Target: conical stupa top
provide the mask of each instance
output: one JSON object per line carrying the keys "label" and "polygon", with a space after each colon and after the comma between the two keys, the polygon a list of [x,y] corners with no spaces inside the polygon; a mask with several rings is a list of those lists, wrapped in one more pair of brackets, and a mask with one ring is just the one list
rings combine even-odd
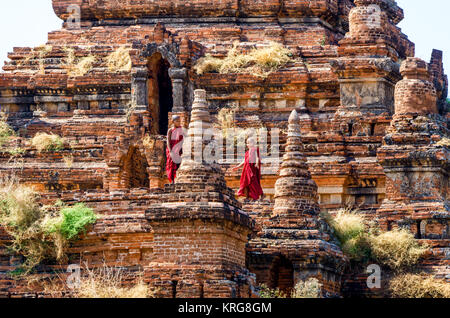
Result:
{"label": "conical stupa top", "polygon": [[212,122],[207,103],[205,90],[195,90],[194,95],[194,102],[192,107],[191,118],[187,135],[184,142],[183,149],[182,162],[178,173],[177,183],[187,183],[210,182],[221,184],[225,184],[224,175],[220,167],[216,162],[216,158],[204,150],[214,142],[211,137],[211,131],[207,131],[212,128]]}
{"label": "conical stupa top", "polygon": [[287,137],[287,141],[280,172],[280,177],[287,176],[299,176],[310,177],[307,166],[305,157],[303,153],[304,149],[301,137],[300,123],[298,114],[296,110],[293,110],[289,118],[288,132]]}
{"label": "conical stupa top", "polygon": [[190,125],[189,127],[199,122],[202,122],[206,124],[211,123],[211,118],[206,99],[206,91],[204,90],[198,89],[194,91],[194,101],[192,107]]}
{"label": "conical stupa top", "polygon": [[304,149],[301,136],[299,117],[294,109],[289,118],[289,122],[286,147],[280,172],[280,176],[275,185],[275,203],[272,218],[273,226],[287,228],[304,228],[315,227],[316,216],[320,213],[320,209],[317,198],[317,186],[312,179],[308,169],[306,157],[303,153]]}

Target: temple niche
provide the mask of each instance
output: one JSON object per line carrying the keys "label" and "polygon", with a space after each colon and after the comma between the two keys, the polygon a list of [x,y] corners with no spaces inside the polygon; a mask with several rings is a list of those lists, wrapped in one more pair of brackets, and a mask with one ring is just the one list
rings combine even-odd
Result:
{"label": "temple niche", "polygon": [[[420,240],[430,242],[432,250],[419,267],[438,277],[449,277],[448,170],[448,80],[443,67],[443,52],[434,49],[430,63],[414,58],[415,46],[398,26],[405,13],[393,0],[351,0],[253,1],[247,0],[175,1],[52,0],[55,14],[64,21],[61,29],[49,33],[45,46],[13,48],[0,74],[0,105],[15,133],[14,142],[21,151],[14,161],[9,153],[0,150],[0,178],[14,174],[20,182],[32,186],[41,193],[44,205],[60,200],[71,203],[85,202],[101,217],[88,233],[68,250],[73,259],[87,260],[94,266],[119,264],[131,274],[141,269],[146,283],[163,288],[160,297],[255,297],[260,284],[289,293],[298,282],[314,277],[323,285],[322,297],[375,296],[366,286],[367,275],[354,272],[321,212],[333,214],[345,207],[354,207],[369,220],[378,222],[383,231],[406,226]],[[262,186],[267,198],[256,202],[235,199],[241,173],[228,169],[239,162],[239,155],[209,164],[184,159],[176,185],[169,185],[165,172],[166,136],[173,115],[180,116],[185,129],[202,122],[201,131],[219,125],[219,113],[225,109],[233,112],[232,128],[280,130],[279,158],[264,157]],[[290,52],[289,61],[263,76],[254,71],[222,71],[212,67],[201,73],[195,68],[204,57],[223,59],[231,52],[247,53],[272,46],[275,41]],[[0,297],[28,296],[25,282],[13,286],[6,273],[19,267],[17,259],[0,246]],[[29,142],[39,132],[52,133],[64,138],[64,147],[41,153]],[[80,25],[73,25],[68,7],[80,5]],[[0,240],[6,243],[10,239],[0,230]],[[42,272],[53,270],[44,263]]]}

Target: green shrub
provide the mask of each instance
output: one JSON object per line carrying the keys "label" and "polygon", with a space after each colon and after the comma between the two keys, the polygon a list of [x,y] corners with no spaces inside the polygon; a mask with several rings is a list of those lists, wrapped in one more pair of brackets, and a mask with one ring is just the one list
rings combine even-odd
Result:
{"label": "green shrub", "polygon": [[342,245],[342,249],[345,254],[350,257],[351,260],[359,262],[364,262],[368,261],[371,257],[372,253],[369,238],[370,240],[370,236],[365,233],[363,233],[354,238],[352,238],[347,241]]}
{"label": "green shrub", "polygon": [[96,222],[97,218],[94,212],[91,208],[86,207],[84,203],[79,203],[71,207],[67,207],[61,210],[62,218],[62,222],[60,225],[60,233],[68,240],[72,240],[78,237],[82,233],[86,231],[86,227]]}
{"label": "green shrub", "polygon": [[61,261],[66,258],[65,249],[69,241],[77,238],[79,234],[86,230],[87,226],[95,222],[96,217],[92,209],[88,208],[82,203],[76,205],[72,207],[50,206],[41,206],[39,203],[39,195],[31,188],[27,186],[18,184],[13,181],[4,182],[0,187],[0,224],[13,239],[9,248],[12,252],[20,254],[25,257],[24,270],[28,272],[43,261],[49,259],[54,259]]}

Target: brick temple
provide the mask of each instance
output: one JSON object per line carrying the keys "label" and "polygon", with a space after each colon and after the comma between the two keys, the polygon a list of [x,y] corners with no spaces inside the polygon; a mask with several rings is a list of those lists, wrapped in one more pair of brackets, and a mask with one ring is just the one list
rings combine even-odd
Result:
{"label": "brick temple", "polygon": [[[71,262],[87,261],[91,266],[105,264],[123,266],[131,272],[143,270],[145,282],[158,287],[160,297],[253,297],[258,284],[289,291],[300,280],[315,277],[322,282],[324,297],[342,297],[370,293],[365,286],[366,274],[353,272],[328,226],[320,217],[320,211],[333,212],[349,205],[355,206],[370,219],[377,219],[383,230],[406,227],[433,247],[419,266],[440,278],[449,278],[450,218],[448,199],[449,148],[438,142],[449,136],[447,95],[448,81],[443,68],[443,52],[434,49],[429,63],[414,57],[415,46],[397,25],[403,18],[403,10],[392,0],[246,0],[174,1],[52,0],[55,14],[64,21],[61,29],[49,33],[46,45],[34,48],[14,48],[0,75],[0,105],[18,136],[15,142],[25,150],[19,166],[7,153],[0,153],[0,175],[16,174],[21,182],[33,186],[47,203],[60,199],[67,203],[85,202],[101,217],[84,238],[70,247]],[[229,171],[241,158],[207,163],[184,156],[176,184],[168,184],[165,172],[166,133],[173,115],[179,115],[188,131],[202,132],[215,124],[218,112],[224,108],[235,108],[237,128],[280,128],[280,170],[264,165],[262,184],[267,197],[263,200],[252,202],[235,198],[241,173]],[[223,58],[237,41],[244,50],[274,42],[281,43],[293,52],[293,60],[265,78],[243,73],[228,74],[208,73],[198,75],[193,68],[205,54]],[[7,277],[7,273],[21,264],[17,257],[11,257],[3,247],[0,251],[0,296],[26,296],[34,292]],[[62,150],[40,153],[26,142],[40,132],[54,133],[64,138],[68,145]],[[132,60],[130,69],[111,71],[106,62],[107,56],[125,46]],[[93,64],[85,74],[73,74],[68,69],[68,60],[89,57],[94,56]],[[81,19],[77,28],[72,28],[72,4],[80,7]],[[73,162],[69,167],[64,161],[65,156],[73,156]],[[9,240],[0,230],[0,243]],[[47,272],[53,268],[49,265],[40,270]]]}

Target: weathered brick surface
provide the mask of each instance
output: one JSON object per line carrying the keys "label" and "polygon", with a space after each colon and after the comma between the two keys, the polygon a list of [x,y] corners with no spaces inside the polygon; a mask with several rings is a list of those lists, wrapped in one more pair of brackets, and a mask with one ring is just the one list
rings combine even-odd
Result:
{"label": "weathered brick surface", "polygon": [[450,157],[446,146],[439,146],[438,142],[449,134],[444,118],[437,114],[436,99],[436,91],[431,82],[431,77],[427,69],[426,63],[416,58],[409,58],[402,64],[401,69],[404,79],[397,83],[395,94],[396,112],[382,146],[378,152],[378,158],[386,174],[386,199],[377,212],[378,217],[383,228],[388,229],[399,227],[405,227],[411,230],[417,238],[428,242],[432,247],[431,251],[422,264],[425,269],[430,271],[441,277],[448,277],[448,254],[450,250],[449,223],[450,212],[447,205],[448,195],[448,166]]}
{"label": "weathered brick surface", "polygon": [[[145,270],[151,273],[150,282],[156,286],[164,286],[170,283],[173,287],[172,292],[178,297],[236,297],[242,289],[249,290],[255,282],[245,266],[247,237],[253,231],[254,223],[246,213],[242,211],[231,190],[227,188],[222,170],[217,163],[207,163],[202,156],[196,157],[197,148],[202,154],[207,142],[203,137],[206,130],[211,127],[211,120],[206,101],[206,91],[196,89],[187,138],[185,142],[182,165],[178,171],[177,184],[166,187],[160,198],[161,202],[150,207],[146,212],[146,216],[152,225],[153,234],[154,260]],[[178,285],[191,287],[178,293]],[[156,271],[152,264],[158,264]],[[198,276],[194,281],[191,276]],[[164,291],[160,296],[167,296]],[[189,145],[188,139],[193,140]],[[243,294],[248,296],[248,292]]]}
{"label": "weathered brick surface", "polygon": [[304,280],[310,277],[316,277],[323,285],[323,295],[334,297],[340,295],[341,280],[346,260],[336,243],[327,224],[321,219],[319,205],[317,199],[317,187],[308,171],[303,150],[298,113],[294,110],[289,119],[286,148],[280,172],[280,176],[276,183],[274,209],[269,221],[263,228],[260,236],[251,240],[248,249],[248,262],[250,270],[257,274],[257,280],[272,288],[278,288],[288,292],[296,285],[299,280]]}
{"label": "weathered brick surface", "polygon": [[[338,295],[341,282],[342,253],[327,237],[315,215],[319,208],[332,212],[348,204],[355,204],[369,218],[379,218],[384,228],[406,223],[416,234],[420,225],[435,247],[426,262],[441,276],[448,275],[444,255],[448,254],[446,205],[448,176],[447,148],[434,146],[447,132],[446,102],[448,81],[442,66],[442,52],[434,50],[430,63],[408,58],[414,56],[414,46],[396,25],[403,19],[403,11],[391,0],[207,1],[105,1],[52,0],[56,14],[67,20],[67,6],[81,4],[81,29],[70,29],[67,23],[59,30],[49,33],[47,46],[35,48],[14,48],[0,75],[0,104],[19,136],[13,143],[26,151],[20,161],[11,161],[9,155],[0,152],[0,177],[14,172],[20,180],[44,192],[43,200],[49,204],[58,198],[68,202],[83,201],[95,208],[102,217],[85,238],[73,246],[73,260],[80,255],[99,265],[105,257],[112,264],[126,263],[129,268],[145,267],[146,280],[164,287],[166,297],[172,297],[176,280],[176,296],[249,296],[252,277],[243,267],[242,249],[247,240],[243,234],[256,221],[252,241],[269,235],[259,248],[266,254],[247,253],[258,283],[269,282],[277,275],[282,289],[292,288],[294,273],[306,272],[291,266],[294,261],[306,268],[312,264],[326,264],[323,270],[311,269],[324,283],[329,295]],[[265,167],[262,185],[267,196],[265,201],[238,203],[231,189],[239,188],[239,173],[226,171],[225,179],[221,173],[236,161],[206,168],[193,162],[182,166],[179,184],[165,187],[165,137],[159,122],[174,114],[180,115],[184,126],[189,125],[196,87],[205,89],[208,112],[214,116],[222,107],[235,107],[238,127],[281,128],[281,155],[285,154],[289,114],[295,108],[298,113],[303,146],[302,169],[305,178],[295,183],[294,208],[287,197],[274,198],[278,172]],[[280,42],[292,50],[295,60],[264,79],[248,74],[196,74],[193,68],[198,59],[207,54],[223,58],[237,40],[244,51],[269,41]],[[174,260],[155,262],[155,239],[163,244],[172,234],[203,246],[205,236],[221,246],[217,259],[231,260],[221,271],[207,250],[199,264],[173,265]],[[65,150],[39,154],[26,141],[42,130],[59,134],[66,139]],[[110,72],[104,59],[121,45],[130,48],[132,71]],[[94,55],[97,59],[90,71],[82,76],[70,76],[67,65],[71,49],[76,58]],[[165,84],[171,84],[172,108],[161,108],[159,81],[162,77]],[[278,227],[303,226],[309,230],[297,230],[290,239],[279,231],[266,231],[274,226],[273,212],[278,216]],[[0,257],[1,275],[16,266],[16,261],[3,252]],[[1,276],[2,295],[8,295],[10,281],[4,284]],[[63,158],[72,155],[74,163],[68,166]],[[282,258],[277,243],[288,251]],[[179,233],[166,231],[170,223]],[[185,250],[186,259],[198,257]],[[420,172],[402,172],[402,168]],[[401,69],[398,61],[406,59]],[[208,116],[207,111],[194,116]],[[272,273],[267,264],[274,264]],[[418,186],[406,186],[411,181]],[[145,146],[143,136],[149,137]]]}

